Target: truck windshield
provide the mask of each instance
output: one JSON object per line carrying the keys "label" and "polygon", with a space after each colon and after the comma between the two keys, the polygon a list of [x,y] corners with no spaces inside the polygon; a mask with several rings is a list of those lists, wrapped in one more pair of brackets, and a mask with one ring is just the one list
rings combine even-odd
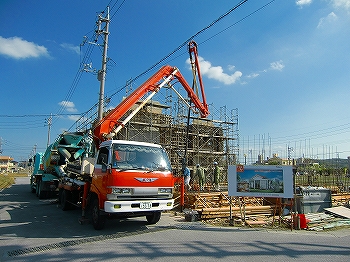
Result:
{"label": "truck windshield", "polygon": [[114,144],[113,146],[112,167],[120,169],[136,169],[152,171],[158,170],[161,171],[171,170],[171,166],[167,154],[163,148],[154,147],[128,144]]}

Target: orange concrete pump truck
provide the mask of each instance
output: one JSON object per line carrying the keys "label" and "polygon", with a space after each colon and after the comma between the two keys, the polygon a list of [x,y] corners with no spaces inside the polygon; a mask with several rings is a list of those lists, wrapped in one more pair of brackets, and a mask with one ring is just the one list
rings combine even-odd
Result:
{"label": "orange concrete pump truck", "polygon": [[[166,152],[160,145],[144,142],[117,140],[117,134],[134,115],[164,86],[171,88],[181,97],[171,84],[174,79],[182,85],[194,106],[188,105],[190,109],[194,110],[204,118],[209,115],[208,107],[200,74],[196,45],[192,40],[189,47],[192,69],[197,73],[194,79],[199,78],[200,90],[189,85],[176,67],[164,66],[120,103],[97,123],[90,132],[67,132],[62,134],[50,148],[49,166],[53,166],[52,171],[58,179],[59,202],[63,210],[67,210],[74,206],[81,206],[82,212],[81,224],[87,219],[87,210],[91,210],[90,217],[95,230],[103,229],[107,217],[136,217],[145,216],[148,223],[153,224],[158,222],[163,211],[172,209],[174,204],[173,193],[174,179],[170,162]],[[197,94],[201,93],[201,99]],[[186,103],[186,99],[182,98]]]}

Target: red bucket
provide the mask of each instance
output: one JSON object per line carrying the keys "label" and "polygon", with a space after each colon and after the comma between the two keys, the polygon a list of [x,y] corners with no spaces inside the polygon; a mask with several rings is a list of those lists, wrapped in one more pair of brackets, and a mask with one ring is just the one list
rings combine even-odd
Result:
{"label": "red bucket", "polygon": [[306,219],[305,214],[298,214],[300,225],[300,229],[307,229],[307,223]]}

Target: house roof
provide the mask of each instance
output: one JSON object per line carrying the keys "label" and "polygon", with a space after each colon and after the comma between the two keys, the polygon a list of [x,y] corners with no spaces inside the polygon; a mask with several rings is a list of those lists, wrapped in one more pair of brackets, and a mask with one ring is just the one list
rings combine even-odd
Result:
{"label": "house roof", "polygon": [[267,179],[267,177],[259,174],[256,174],[251,178],[252,180],[257,179]]}
{"label": "house roof", "polygon": [[0,156],[0,162],[1,160],[4,161],[4,160],[7,161],[11,161],[14,159],[8,156]]}

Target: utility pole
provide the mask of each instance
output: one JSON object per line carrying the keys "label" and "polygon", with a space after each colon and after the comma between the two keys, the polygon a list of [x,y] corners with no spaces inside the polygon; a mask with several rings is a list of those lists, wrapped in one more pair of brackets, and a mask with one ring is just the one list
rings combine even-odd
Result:
{"label": "utility pole", "polygon": [[48,131],[48,135],[47,144],[47,148],[50,144],[50,134],[52,122],[52,114],[49,115],[51,116],[47,119]]}
{"label": "utility pole", "polygon": [[288,154],[288,165],[291,165],[292,164],[291,159],[291,153],[295,150],[291,147],[289,147],[289,144],[287,148]]}
{"label": "utility pole", "polygon": [[31,158],[35,156],[36,154],[37,145],[35,144],[33,148],[32,149],[31,154],[30,152],[29,158]]}
{"label": "utility pole", "polygon": [[[107,7],[107,13],[106,17],[102,17],[102,12],[99,16],[99,18],[97,22],[98,28],[96,32],[97,36],[103,33],[104,37],[103,51],[102,58],[102,66],[101,70],[98,71],[98,76],[97,74],[98,79],[100,82],[100,89],[98,105],[98,121],[102,120],[104,108],[104,94],[105,80],[107,65],[107,51],[108,47],[109,25],[109,21],[110,23],[109,14],[109,7]],[[104,29],[100,29],[102,28],[102,23],[106,23]]]}
{"label": "utility pole", "polygon": [[2,153],[2,137],[0,137],[0,156]]}

